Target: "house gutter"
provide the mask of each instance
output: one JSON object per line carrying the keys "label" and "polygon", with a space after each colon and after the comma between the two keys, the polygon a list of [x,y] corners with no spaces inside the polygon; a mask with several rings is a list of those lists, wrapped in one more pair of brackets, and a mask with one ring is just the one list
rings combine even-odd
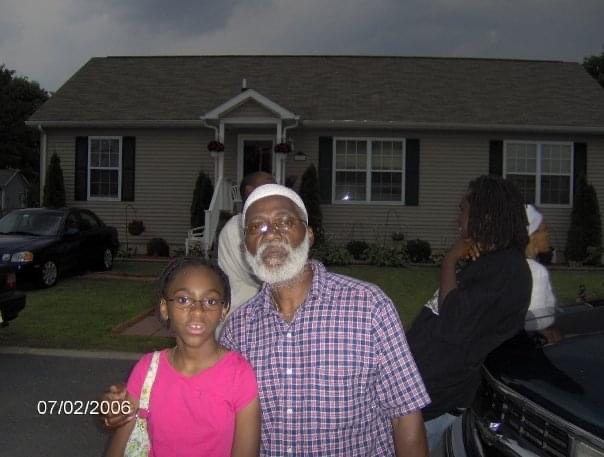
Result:
{"label": "house gutter", "polygon": [[44,128],[152,128],[156,127],[173,128],[187,128],[191,127],[198,128],[203,126],[202,120],[127,120],[125,121],[25,121],[26,125],[34,127],[40,126]]}
{"label": "house gutter", "polygon": [[302,125],[309,128],[333,128],[378,129],[433,130],[461,131],[510,132],[545,133],[557,133],[604,134],[604,127],[591,126],[587,127],[573,126],[526,125],[508,124],[480,124],[446,123],[412,122],[398,121],[338,120],[303,120]]}
{"label": "house gutter", "polygon": [[[300,121],[302,127],[313,128],[376,129],[466,131],[543,133],[604,134],[604,126],[562,126],[540,125],[494,124],[422,122],[394,121],[344,120],[306,120]],[[120,121],[25,121],[26,125],[40,128],[154,128],[158,127],[167,128],[191,128],[208,127],[216,130],[218,127],[206,124],[204,119],[197,120],[142,120]],[[298,120],[295,125],[297,128]]]}
{"label": "house gutter", "polygon": [[40,196],[40,206],[43,202],[44,195],[43,195],[46,177],[47,157],[47,134],[44,130],[41,124],[38,124],[37,127],[40,133],[40,190],[39,188]]}

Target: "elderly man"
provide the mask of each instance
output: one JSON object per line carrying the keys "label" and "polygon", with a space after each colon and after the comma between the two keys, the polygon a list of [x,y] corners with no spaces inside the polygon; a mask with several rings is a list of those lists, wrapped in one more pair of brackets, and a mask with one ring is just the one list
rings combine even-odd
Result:
{"label": "elderly man", "polygon": [[327,272],[321,263],[308,261],[308,250],[314,239],[304,204],[295,192],[280,185],[266,185],[256,189],[246,201],[243,211],[246,257],[255,275],[264,282],[261,291],[227,321],[222,338],[224,345],[243,354],[255,369],[260,389],[262,409],[262,456],[300,455],[333,456],[379,456],[398,455],[423,455],[427,452],[423,423],[420,410],[429,400],[410,354],[396,310],[386,295],[375,286]]}
{"label": "elderly man", "polygon": [[[241,305],[257,293],[261,285],[260,281],[255,276],[245,258],[243,246],[243,236],[241,215],[237,214],[226,223],[220,233],[218,245],[218,264],[227,275],[231,286],[231,313]],[[255,172],[245,176],[240,185],[240,194],[244,203],[253,190],[264,184],[275,183],[272,175],[265,172]]]}
{"label": "elderly man", "polygon": [[[258,381],[262,413],[261,456],[301,456],[331,457],[380,456],[427,456],[427,445],[421,410],[430,401],[408,347],[398,315],[391,301],[378,287],[347,277],[330,273],[317,261],[308,261],[308,250],[313,241],[313,232],[308,226],[307,212],[299,196],[289,188],[269,183],[258,188],[247,199],[242,213],[246,257],[255,275],[264,282],[260,292],[228,318],[221,339],[223,345],[242,354],[254,367]],[[120,398],[116,395],[104,399]]]}

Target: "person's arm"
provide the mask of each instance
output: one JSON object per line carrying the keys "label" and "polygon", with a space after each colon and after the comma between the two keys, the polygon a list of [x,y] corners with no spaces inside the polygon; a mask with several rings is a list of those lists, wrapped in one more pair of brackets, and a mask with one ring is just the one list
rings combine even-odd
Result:
{"label": "person's arm", "polygon": [[257,398],[236,413],[234,438],[231,457],[257,457],[259,453],[260,441],[260,406],[259,399]]}
{"label": "person's arm", "polygon": [[134,423],[136,416],[137,409],[132,398],[128,394],[125,384],[112,385],[99,397],[99,404],[103,404],[113,405],[113,401],[120,403],[120,407],[112,407],[106,408],[108,414],[99,416],[103,427],[107,429],[116,429],[130,422]]}
{"label": "person's arm", "polygon": [[133,430],[137,421],[131,420],[118,428],[114,431],[105,455],[105,457],[123,457],[129,437]]}
{"label": "person's arm", "polygon": [[480,256],[480,251],[474,242],[470,239],[458,239],[445,256],[441,265],[438,303],[439,307],[443,304],[449,292],[456,288],[456,265],[460,260],[468,258],[475,260]]}
{"label": "person's arm", "polygon": [[394,444],[397,457],[424,457],[428,456],[428,448],[423,418],[420,411],[416,411],[407,415],[393,418],[392,420]]}

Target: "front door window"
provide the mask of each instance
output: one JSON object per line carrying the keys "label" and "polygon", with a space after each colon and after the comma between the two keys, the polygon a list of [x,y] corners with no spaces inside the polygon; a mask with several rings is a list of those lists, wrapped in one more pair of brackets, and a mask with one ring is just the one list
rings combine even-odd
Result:
{"label": "front door window", "polygon": [[273,150],[273,143],[269,140],[243,140],[243,177],[251,173],[262,171],[272,174],[273,170],[272,162]]}

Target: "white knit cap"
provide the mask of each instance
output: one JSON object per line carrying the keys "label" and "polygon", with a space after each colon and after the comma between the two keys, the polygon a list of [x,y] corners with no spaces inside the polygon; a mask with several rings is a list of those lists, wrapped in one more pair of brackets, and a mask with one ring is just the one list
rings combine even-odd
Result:
{"label": "white knit cap", "polygon": [[528,223],[528,232],[529,236],[533,234],[539,227],[543,221],[543,217],[541,213],[537,211],[537,210],[534,206],[529,204],[530,205],[526,205],[526,212]]}
{"label": "white knit cap", "polygon": [[246,213],[249,207],[255,202],[260,199],[272,196],[281,196],[291,200],[297,207],[299,207],[303,214],[303,219],[305,223],[308,223],[308,215],[304,203],[298,194],[290,188],[277,184],[265,184],[256,188],[248,197],[245,202],[242,213],[242,224],[245,224]]}

